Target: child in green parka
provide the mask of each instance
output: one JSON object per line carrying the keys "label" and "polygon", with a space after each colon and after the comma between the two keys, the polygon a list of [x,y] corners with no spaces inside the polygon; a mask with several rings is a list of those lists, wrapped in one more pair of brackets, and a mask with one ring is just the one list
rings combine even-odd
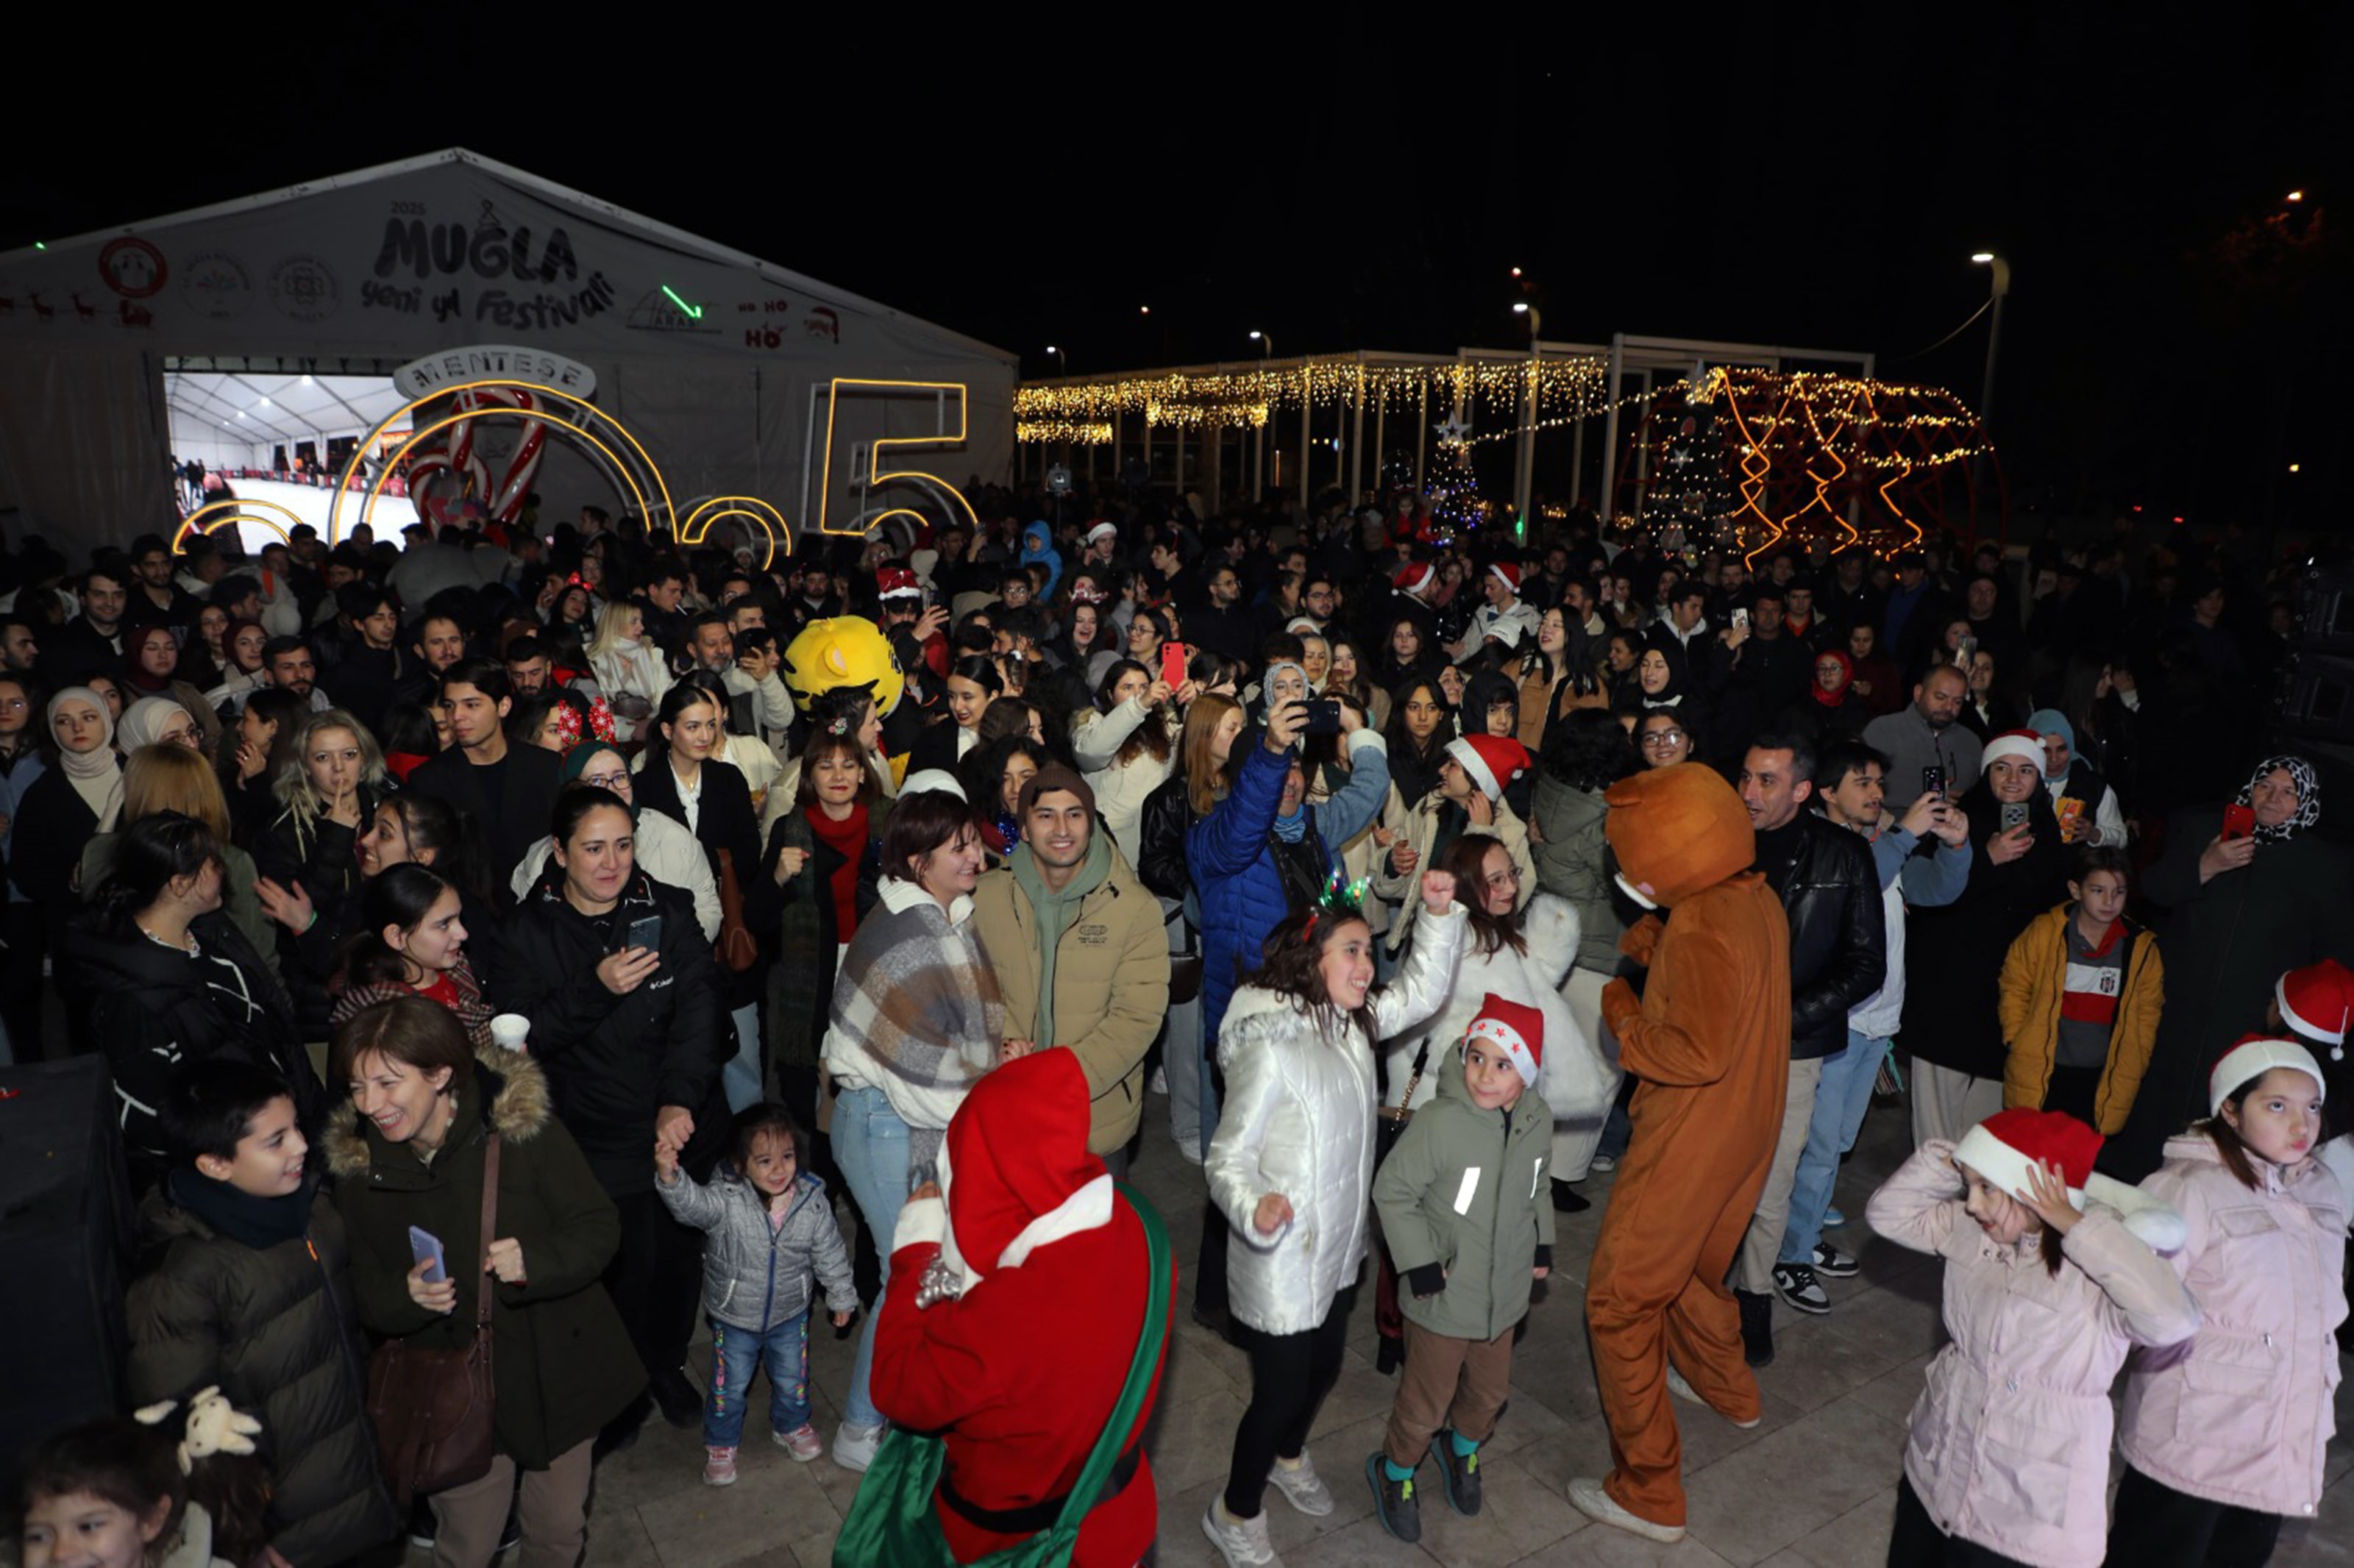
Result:
{"label": "child in green parka", "polygon": [[1542,1012],[1490,992],[1459,1044],[1460,1072],[1441,1071],[1437,1097],[1415,1116],[1375,1175],[1371,1192],[1398,1278],[1405,1326],[1405,1365],[1384,1448],[1366,1460],[1367,1476],[1384,1527],[1403,1542],[1418,1541],[1420,1525],[1413,1476],[1425,1455],[1437,1447],[1447,1499],[1458,1514],[1478,1514],[1482,1501],[1477,1456],[1508,1395],[1514,1330],[1530,1306],[1532,1282],[1549,1274],[1554,1220],[1545,1171],[1552,1142],[1552,1112],[1535,1091],[1543,1045]]}

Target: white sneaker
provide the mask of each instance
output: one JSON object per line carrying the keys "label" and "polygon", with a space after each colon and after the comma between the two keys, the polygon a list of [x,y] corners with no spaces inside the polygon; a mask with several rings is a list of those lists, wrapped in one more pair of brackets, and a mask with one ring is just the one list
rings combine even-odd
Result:
{"label": "white sneaker", "polygon": [[[1690,1403],[1713,1409],[1670,1364],[1667,1371],[1666,1379],[1670,1393],[1675,1397]],[[1723,1417],[1739,1430],[1752,1430],[1762,1424],[1761,1416],[1744,1421],[1735,1421],[1729,1417]]]}
{"label": "white sneaker", "polygon": [[1180,1138],[1172,1136],[1172,1141],[1183,1160],[1196,1167],[1204,1165],[1204,1155],[1197,1134],[1192,1138]]}
{"label": "white sneaker", "polygon": [[855,1473],[864,1473],[875,1459],[885,1430],[883,1423],[870,1428],[859,1428],[844,1420],[838,1427],[832,1447],[832,1457],[837,1466]]}
{"label": "white sneaker", "polygon": [[1270,1543],[1265,1512],[1249,1520],[1235,1520],[1225,1509],[1222,1497],[1214,1497],[1202,1519],[1202,1531],[1221,1554],[1229,1568],[1280,1568],[1280,1562]]}
{"label": "white sneaker", "polygon": [[1310,1457],[1304,1450],[1296,1463],[1288,1464],[1278,1457],[1271,1467],[1268,1479],[1298,1511],[1310,1517],[1323,1517],[1333,1513],[1335,1504],[1332,1496],[1316,1473]]}
{"label": "white sneaker", "polygon": [[1685,1527],[1659,1524],[1631,1513],[1609,1497],[1598,1478],[1572,1478],[1567,1487],[1568,1500],[1591,1519],[1665,1545],[1681,1542],[1686,1534]]}
{"label": "white sneaker", "polygon": [[1165,1095],[1169,1092],[1165,1067],[1156,1067],[1149,1083],[1149,1093]]}
{"label": "white sneaker", "polygon": [[1589,1166],[1589,1171],[1596,1173],[1609,1173],[1615,1171],[1618,1163],[1617,1158],[1610,1155],[1598,1154],[1593,1157]]}

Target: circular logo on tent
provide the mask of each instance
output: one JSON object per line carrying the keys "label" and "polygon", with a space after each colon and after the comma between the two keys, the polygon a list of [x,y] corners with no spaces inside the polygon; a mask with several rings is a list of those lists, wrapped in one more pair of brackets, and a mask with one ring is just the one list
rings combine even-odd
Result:
{"label": "circular logo on tent", "polygon": [[334,274],[325,262],[313,256],[300,255],[282,260],[272,270],[267,286],[273,304],[284,314],[298,321],[315,322],[333,314],[338,307],[338,290]]}
{"label": "circular logo on tent", "polygon": [[208,252],[189,259],[183,264],[183,298],[191,308],[211,320],[228,320],[244,314],[254,302],[250,275],[241,260],[226,253]]}
{"label": "circular logo on tent", "polygon": [[102,277],[111,290],[126,299],[139,300],[153,296],[164,287],[169,270],[162,252],[151,243],[138,237],[123,236],[110,241],[101,252],[97,262]]}

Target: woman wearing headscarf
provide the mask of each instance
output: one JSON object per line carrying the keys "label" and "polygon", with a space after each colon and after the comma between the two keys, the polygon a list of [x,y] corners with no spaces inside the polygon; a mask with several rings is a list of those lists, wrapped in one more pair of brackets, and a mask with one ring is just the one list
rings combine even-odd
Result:
{"label": "woman wearing headscarf", "polygon": [[[140,698],[166,698],[186,711],[196,726],[206,752],[215,750],[222,728],[217,714],[203,701],[202,689],[180,675],[183,657],[177,636],[170,626],[154,625],[127,631],[123,679],[126,694],[133,699],[134,711]],[[126,754],[150,740],[125,741],[120,748]],[[126,712],[123,724],[127,726],[132,714]]]}
{"label": "woman wearing headscarf", "polygon": [[2093,766],[2075,755],[2076,734],[2070,721],[2057,709],[2040,709],[2030,716],[2026,727],[2041,735],[2046,754],[2045,787],[2061,816],[2063,833],[2071,843],[2111,847],[2125,847],[2130,837],[2116,792]]}
{"label": "woman wearing headscarf", "polygon": [[117,727],[116,741],[119,753],[126,758],[144,746],[163,744],[178,745],[204,755],[208,751],[201,726],[182,703],[171,696],[150,696],[134,701]]}
{"label": "woman wearing headscarf", "polygon": [[2122,1179],[2137,1181],[2160,1163],[2165,1139],[2207,1110],[2206,1075],[2221,1045],[2263,1025],[2280,975],[2322,959],[2354,960],[2354,907],[2349,907],[2354,868],[2345,850],[2315,835],[2321,807],[2317,772],[2306,758],[2280,754],[2259,763],[2232,802],[2253,817],[2248,832],[2225,838],[2227,807],[2212,806],[2178,810],[2168,820],[2164,853],[2144,879],[2144,890],[2160,912],[2157,928],[2168,962],[2166,998],[2150,1065],[2126,1128],[2105,1147],[2102,1162]]}
{"label": "woman wearing headscarf", "polygon": [[1854,691],[1854,662],[1845,652],[1827,647],[1815,653],[1807,694],[1785,709],[1776,727],[1780,734],[1797,734],[1819,746],[1840,735],[1859,736],[1873,714]]}
{"label": "woman wearing headscarf", "polygon": [[82,853],[91,838],[116,828],[124,790],[120,758],[113,747],[115,727],[103,699],[91,688],[78,685],[62,688],[48,702],[46,719],[55,750],[55,765],[27,788],[14,829],[13,878],[28,897],[47,910],[51,937],[77,903],[74,883]]}

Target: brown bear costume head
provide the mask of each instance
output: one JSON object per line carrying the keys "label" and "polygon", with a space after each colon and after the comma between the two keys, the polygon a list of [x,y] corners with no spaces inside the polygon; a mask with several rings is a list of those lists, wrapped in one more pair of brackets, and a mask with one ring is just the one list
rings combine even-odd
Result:
{"label": "brown bear costume head", "polygon": [[1637,774],[1612,786],[1607,792],[1606,838],[1618,862],[1620,885],[1646,906],[1670,906],[1752,867],[1755,854],[1754,830],[1743,801],[1723,777],[1703,764],[1688,762]]}

